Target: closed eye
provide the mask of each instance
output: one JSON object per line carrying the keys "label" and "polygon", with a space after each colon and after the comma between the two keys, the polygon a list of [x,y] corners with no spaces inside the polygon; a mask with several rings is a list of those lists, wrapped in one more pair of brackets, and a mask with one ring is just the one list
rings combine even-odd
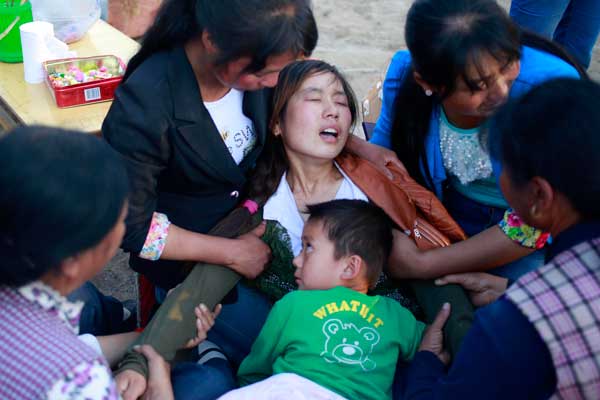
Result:
{"label": "closed eye", "polygon": [[332,98],[336,104],[346,107],[348,106],[348,101],[347,97],[344,93],[340,92],[336,92]]}

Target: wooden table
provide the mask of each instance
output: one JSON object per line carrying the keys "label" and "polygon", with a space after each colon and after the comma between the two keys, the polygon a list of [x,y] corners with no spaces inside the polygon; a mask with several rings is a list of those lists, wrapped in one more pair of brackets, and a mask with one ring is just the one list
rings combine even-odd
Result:
{"label": "wooden table", "polygon": [[[24,81],[23,63],[10,64],[0,62],[0,134],[19,124],[40,124],[78,130],[95,134],[100,133],[102,123],[112,102],[104,102],[63,109],[58,108],[50,92],[45,83],[35,84],[29,84]],[[120,57],[126,62],[135,54],[139,47],[138,43],[100,19],[92,27],[81,40],[71,44],[69,48],[76,51],[78,57],[113,54]]]}

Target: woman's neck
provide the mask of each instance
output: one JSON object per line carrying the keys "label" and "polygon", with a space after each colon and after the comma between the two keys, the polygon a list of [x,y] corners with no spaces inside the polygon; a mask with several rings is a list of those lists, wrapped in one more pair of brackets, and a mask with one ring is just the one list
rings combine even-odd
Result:
{"label": "woman's neck", "polygon": [[290,158],[290,166],[286,174],[287,181],[294,196],[298,209],[303,213],[306,209],[306,205],[318,203],[333,200],[343,179],[342,175],[332,161],[322,162],[313,162],[294,160]]}
{"label": "woman's neck", "polygon": [[485,117],[477,116],[468,116],[456,114],[448,113],[444,107],[443,110],[445,114],[448,121],[453,125],[458,128],[463,129],[471,129],[480,127],[487,119]]}
{"label": "woman's neck", "polygon": [[187,57],[192,67],[203,101],[208,102],[217,101],[226,95],[230,89],[217,79],[215,71],[215,65],[207,53],[203,45],[200,36],[199,38],[190,40],[185,44],[184,49]]}
{"label": "woman's neck", "polygon": [[557,194],[556,205],[551,212],[552,214],[552,223],[548,230],[553,237],[557,237],[561,233],[582,221],[581,215],[576,211],[569,201],[561,194]]}
{"label": "woman's neck", "polygon": [[62,296],[66,296],[73,291],[82,285],[84,283],[80,282],[74,283],[72,282],[61,274],[58,274],[54,271],[50,271],[40,277],[40,281],[51,288],[56,291]]}

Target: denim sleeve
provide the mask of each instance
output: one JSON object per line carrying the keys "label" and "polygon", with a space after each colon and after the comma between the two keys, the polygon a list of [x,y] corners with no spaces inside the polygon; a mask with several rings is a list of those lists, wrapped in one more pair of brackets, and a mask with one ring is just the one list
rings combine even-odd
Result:
{"label": "denim sleeve", "polygon": [[405,390],[403,399],[469,399],[474,398],[491,400],[498,399],[546,399],[554,392],[556,381],[553,365],[549,351],[535,329],[521,312],[505,298],[479,310],[474,324],[449,370],[446,374],[443,365],[431,352],[419,352],[405,372]]}
{"label": "denim sleeve", "polygon": [[383,86],[383,101],[381,113],[378,119],[370,142],[387,148],[391,148],[391,132],[394,115],[394,105],[397,94],[404,79],[406,74],[410,69],[410,57],[408,51],[399,51],[394,56],[389,66]]}

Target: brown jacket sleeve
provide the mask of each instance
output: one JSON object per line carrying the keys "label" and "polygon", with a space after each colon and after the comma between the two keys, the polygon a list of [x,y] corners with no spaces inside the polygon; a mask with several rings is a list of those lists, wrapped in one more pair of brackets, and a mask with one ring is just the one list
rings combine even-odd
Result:
{"label": "brown jacket sleeve", "polygon": [[[392,171],[394,177],[392,181],[371,163],[352,154],[344,152],[335,160],[350,178],[367,196],[374,203],[383,209],[394,222],[402,229],[406,231],[411,231],[411,235],[422,249],[448,245],[452,242],[466,239],[466,235],[460,227],[452,218],[434,194],[417,183],[404,171],[392,164],[388,164],[388,168]],[[420,235],[432,243],[421,243],[423,239]]]}

